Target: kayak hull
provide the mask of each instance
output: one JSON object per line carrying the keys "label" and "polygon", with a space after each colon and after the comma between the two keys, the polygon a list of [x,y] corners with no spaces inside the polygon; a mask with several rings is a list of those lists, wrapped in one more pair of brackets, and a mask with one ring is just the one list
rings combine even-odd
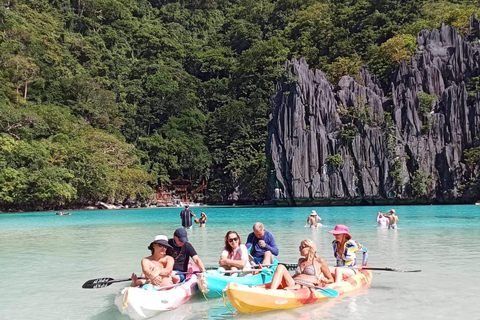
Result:
{"label": "kayak hull", "polygon": [[[226,292],[228,298],[233,307],[242,313],[255,313],[278,310],[295,308],[319,302],[328,299],[328,295],[323,294],[321,290],[305,287],[298,289],[280,289],[274,290],[268,289],[269,285],[265,286],[257,286],[251,287],[235,283],[231,283],[227,285]],[[372,272],[369,270],[360,270],[357,274],[345,280],[338,283],[326,285],[325,287],[337,291],[340,295],[357,289],[369,285],[372,279]]]}
{"label": "kayak hull", "polygon": [[[157,291],[153,290],[147,290],[136,287],[127,287],[121,290],[115,297],[115,303],[118,309],[122,314],[127,315],[132,319],[146,319],[157,315],[162,312],[174,309],[187,302],[194,293],[198,290],[196,274],[187,275],[187,279],[182,284],[176,285],[169,289]],[[199,271],[198,267],[193,264],[189,264],[188,272]]]}
{"label": "kayak hull", "polygon": [[[226,287],[228,283],[236,283],[245,285],[249,286],[263,284],[271,282],[274,273],[277,266],[265,269],[254,275],[245,275],[234,277],[226,275],[223,275],[216,270],[212,270],[205,273],[198,277],[197,283],[199,288],[207,299],[222,297],[223,291]],[[273,262],[278,264],[278,261]]]}

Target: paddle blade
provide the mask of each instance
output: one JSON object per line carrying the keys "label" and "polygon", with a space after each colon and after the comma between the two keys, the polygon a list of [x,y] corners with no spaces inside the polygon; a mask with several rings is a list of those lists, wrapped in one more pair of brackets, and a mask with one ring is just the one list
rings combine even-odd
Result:
{"label": "paddle blade", "polygon": [[86,281],[83,285],[82,288],[87,289],[93,289],[102,288],[111,285],[112,283],[111,281],[115,279],[111,278],[96,278],[98,279],[94,279]]}
{"label": "paddle blade", "polygon": [[332,298],[334,297],[338,297],[339,295],[339,293],[335,290],[328,288],[323,288],[315,287],[316,290],[320,292],[324,295]]}
{"label": "paddle blade", "polygon": [[285,266],[287,270],[295,270],[298,266],[298,264],[292,264],[282,263],[278,263],[281,264]]}

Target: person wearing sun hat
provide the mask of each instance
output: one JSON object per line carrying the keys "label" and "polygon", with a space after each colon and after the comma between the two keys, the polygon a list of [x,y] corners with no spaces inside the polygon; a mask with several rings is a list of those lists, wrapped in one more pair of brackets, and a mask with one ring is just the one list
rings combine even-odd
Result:
{"label": "person wearing sun hat", "polygon": [[344,225],[336,225],[334,229],[329,231],[329,233],[334,235],[335,239],[332,243],[334,255],[336,259],[335,278],[335,282],[338,282],[342,280],[344,275],[348,277],[357,273],[357,270],[352,268],[356,266],[356,252],[359,251],[363,252],[363,258],[362,265],[366,265],[368,257],[368,249],[357,241],[353,240],[351,234],[350,236],[348,227]]}
{"label": "person wearing sun hat", "polygon": [[176,274],[176,272],[186,272],[188,269],[189,258],[192,258],[193,262],[198,266],[201,271],[206,271],[203,263],[196,252],[193,246],[188,242],[188,238],[187,231],[183,228],[179,228],[175,230],[173,238],[168,240],[170,247],[167,251],[167,254],[173,257],[175,261],[173,268],[175,273],[173,276],[174,283],[185,280],[185,275],[180,275]]}
{"label": "person wearing sun hat", "polygon": [[132,275],[132,286],[138,286],[143,285],[143,288],[155,290],[155,286],[164,286],[171,285],[173,282],[171,273],[174,265],[174,259],[166,254],[167,249],[171,247],[166,236],[162,235],[157,235],[147,248],[151,251],[151,256],[145,258],[141,260],[142,272],[142,277],[146,277],[146,280],[139,280],[134,272]]}
{"label": "person wearing sun hat", "polygon": [[316,211],[317,210],[312,210],[309,217],[307,219],[307,225],[309,225],[311,229],[312,228],[322,227],[322,224],[318,222],[322,220],[321,217],[319,217]]}

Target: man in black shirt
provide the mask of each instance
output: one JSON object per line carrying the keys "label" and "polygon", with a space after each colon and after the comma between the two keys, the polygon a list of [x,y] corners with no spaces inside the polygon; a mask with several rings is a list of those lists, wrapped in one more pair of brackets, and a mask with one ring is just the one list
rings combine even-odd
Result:
{"label": "man in black shirt", "polygon": [[[205,271],[205,268],[201,260],[197,254],[193,246],[188,242],[187,231],[182,228],[178,228],[175,232],[173,238],[168,240],[168,244],[172,247],[167,249],[167,254],[173,257],[175,261],[173,269],[178,272],[186,272],[188,269],[189,258],[191,257],[194,263],[198,266],[201,271]],[[172,278],[173,282],[183,281],[185,279],[185,275],[173,275]]]}
{"label": "man in black shirt", "polygon": [[190,211],[189,208],[189,204],[185,205],[185,209],[181,211],[180,216],[180,217],[182,221],[182,226],[185,228],[192,228],[192,216],[195,217],[197,217],[196,216],[193,211]]}

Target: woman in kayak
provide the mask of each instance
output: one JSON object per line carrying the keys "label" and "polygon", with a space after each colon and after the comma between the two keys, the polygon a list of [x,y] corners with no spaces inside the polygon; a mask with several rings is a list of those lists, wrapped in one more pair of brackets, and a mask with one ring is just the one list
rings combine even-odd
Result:
{"label": "woman in kayak", "polygon": [[280,287],[285,288],[300,288],[302,285],[307,286],[315,286],[333,282],[334,280],[329,268],[324,259],[317,256],[316,246],[311,239],[305,239],[300,244],[299,249],[301,257],[298,261],[298,266],[292,278],[287,269],[284,265],[279,264],[276,270],[271,283],[271,289],[276,289]]}
{"label": "woman in kayak", "polygon": [[[225,237],[225,245],[224,249],[221,254],[219,262],[220,267],[226,270],[250,270],[251,267],[249,262],[248,255],[248,251],[245,245],[241,243],[240,237],[236,231],[228,231]],[[231,276],[237,276],[239,273],[232,273]]]}
{"label": "woman in kayak", "polygon": [[335,236],[335,240],[332,242],[334,255],[336,259],[335,278],[335,282],[339,282],[343,280],[343,276],[347,278],[357,273],[358,271],[356,267],[356,252],[359,251],[363,252],[363,258],[362,265],[367,265],[368,252],[367,248],[351,238],[348,227],[344,225],[336,225],[334,230],[328,231]]}
{"label": "woman in kayak", "polygon": [[172,248],[168,243],[168,238],[163,235],[158,235],[148,247],[151,251],[152,255],[141,260],[142,274],[141,276],[147,278],[144,280],[138,280],[136,274],[132,273],[132,286],[142,286],[147,289],[156,286],[167,286],[173,284],[171,275],[174,263],[174,259],[166,254],[167,248]]}

